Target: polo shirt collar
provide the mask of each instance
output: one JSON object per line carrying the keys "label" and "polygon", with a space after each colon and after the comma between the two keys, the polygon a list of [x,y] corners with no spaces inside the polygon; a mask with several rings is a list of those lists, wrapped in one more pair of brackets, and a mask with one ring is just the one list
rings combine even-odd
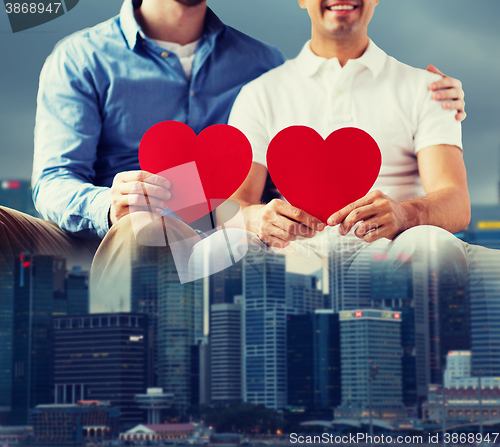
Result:
{"label": "polo shirt collar", "polygon": [[[130,49],[134,49],[141,38],[146,38],[135,18],[133,0],[125,0],[120,11],[120,25],[125,38]],[[215,37],[225,29],[225,25],[209,7],[207,10],[205,21],[205,35],[212,35]]]}
{"label": "polo shirt collar", "polygon": [[[360,58],[349,60],[348,64],[358,63],[369,69],[375,78],[380,74],[386,62],[387,54],[382,50],[370,39],[369,42],[368,47]],[[310,41],[308,41],[303,48],[296,60],[301,71],[307,76],[312,76],[316,74],[320,68],[328,59],[315,55],[310,48]]]}

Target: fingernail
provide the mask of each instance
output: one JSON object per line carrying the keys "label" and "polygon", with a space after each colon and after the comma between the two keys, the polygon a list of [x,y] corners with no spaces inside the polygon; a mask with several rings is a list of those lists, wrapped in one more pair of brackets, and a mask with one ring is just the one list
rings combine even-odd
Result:
{"label": "fingernail", "polygon": [[434,83],[431,85],[431,89],[433,90],[437,89],[437,85],[438,84]]}
{"label": "fingernail", "polygon": [[171,197],[171,193],[167,191],[164,194],[164,199],[169,200]]}
{"label": "fingernail", "polygon": [[443,107],[447,109],[450,108],[450,104],[449,102],[445,102],[443,105]]}
{"label": "fingernail", "polygon": [[435,99],[437,100],[441,100],[442,96],[440,93],[436,93],[435,95]]}
{"label": "fingernail", "polygon": [[169,189],[171,185],[170,182],[166,180],[166,181],[163,182],[163,186],[167,189]]}

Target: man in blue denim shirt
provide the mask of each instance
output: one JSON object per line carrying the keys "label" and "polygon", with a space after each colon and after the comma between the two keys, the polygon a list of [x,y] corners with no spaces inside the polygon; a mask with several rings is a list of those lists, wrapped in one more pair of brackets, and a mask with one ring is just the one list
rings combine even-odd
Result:
{"label": "man in blue denim shirt", "polygon": [[[205,0],[147,0],[136,2],[126,0],[119,15],[93,28],[76,33],[59,43],[45,64],[40,79],[35,135],[35,155],[33,175],[34,198],[36,207],[45,220],[35,219],[12,210],[0,208],[0,267],[13,270],[14,258],[21,252],[64,255],[72,262],[84,263],[91,259],[103,237],[122,244],[118,231],[131,233],[125,218],[130,212],[129,204],[135,205],[139,211],[144,204],[140,196],[129,196],[136,184],[142,183],[147,190],[152,204],[159,210],[165,208],[170,196],[168,183],[158,177],[140,170],[138,159],[139,142],[149,127],[161,121],[176,120],[188,124],[198,133],[207,126],[226,122],[234,99],[243,85],[284,62],[284,56],[278,49],[255,40],[223,24],[207,6]],[[459,111],[456,119],[463,119],[463,92],[453,79],[444,76],[440,84],[441,99],[450,99],[450,105]],[[107,250],[100,249],[101,258],[117,253],[108,240]],[[182,52],[191,44],[192,54]]]}

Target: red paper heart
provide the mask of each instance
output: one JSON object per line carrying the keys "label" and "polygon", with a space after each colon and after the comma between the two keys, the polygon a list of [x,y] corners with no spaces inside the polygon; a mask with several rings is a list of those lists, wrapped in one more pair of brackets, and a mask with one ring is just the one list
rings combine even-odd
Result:
{"label": "red paper heart", "polygon": [[[214,125],[205,129],[197,136],[189,126],[181,122],[165,121],[152,126],[142,138],[139,149],[139,160],[141,169],[156,174],[168,169],[184,165],[190,169],[172,170],[171,188],[172,198],[168,202],[169,207],[186,222],[190,223],[202,217],[222,203],[234,193],[247,177],[252,161],[252,151],[250,143],[242,132],[232,126],[224,125]],[[193,207],[191,203],[182,203],[188,201],[192,202],[193,194],[192,190],[201,190],[193,187],[200,179],[205,197],[195,201],[198,205]],[[196,177],[196,167],[200,178]],[[182,171],[190,174],[182,176]]]}
{"label": "red paper heart", "polygon": [[356,128],[343,128],[334,132],[325,140],[314,130],[305,126],[291,126],[278,133],[270,143],[267,154],[268,169],[274,183],[284,197],[293,205],[326,222],[332,214],[362,197],[369,191],[377,179],[381,165],[381,152],[375,140],[366,132]]}

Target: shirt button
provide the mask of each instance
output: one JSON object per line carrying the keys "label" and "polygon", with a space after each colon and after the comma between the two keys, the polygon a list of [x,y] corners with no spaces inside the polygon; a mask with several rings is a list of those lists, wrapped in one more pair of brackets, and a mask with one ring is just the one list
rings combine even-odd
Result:
{"label": "shirt button", "polygon": [[169,53],[167,52],[162,52],[161,55],[162,58],[166,58],[169,57]]}
{"label": "shirt button", "polygon": [[339,88],[337,88],[336,91],[337,94],[339,94],[343,93],[343,90]]}

